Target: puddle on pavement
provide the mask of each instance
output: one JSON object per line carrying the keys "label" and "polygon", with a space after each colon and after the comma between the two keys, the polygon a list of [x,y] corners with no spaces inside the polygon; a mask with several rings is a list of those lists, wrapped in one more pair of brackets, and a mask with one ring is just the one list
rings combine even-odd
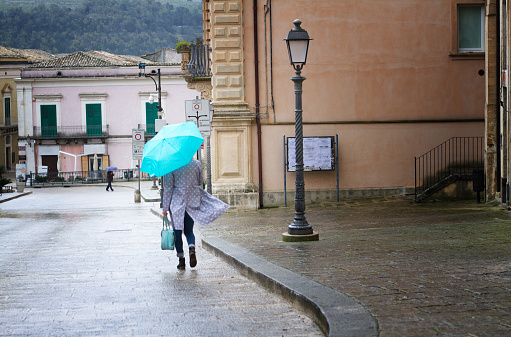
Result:
{"label": "puddle on pavement", "polygon": [[0,211],[0,218],[20,218],[21,216],[21,214],[15,213],[9,213]]}

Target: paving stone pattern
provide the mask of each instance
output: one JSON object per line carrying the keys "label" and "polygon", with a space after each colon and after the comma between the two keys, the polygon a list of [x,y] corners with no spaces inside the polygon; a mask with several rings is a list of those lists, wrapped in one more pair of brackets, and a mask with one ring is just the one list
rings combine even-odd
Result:
{"label": "paving stone pattern", "polygon": [[229,212],[213,225],[203,228],[204,237],[219,237],[236,244],[278,265],[311,278],[315,281],[349,295],[368,308],[378,321],[381,336],[511,336],[511,212],[497,204],[477,204],[473,201],[450,201],[415,204],[411,196],[370,198],[318,203],[307,205],[306,214],[307,220],[320,235],[320,242],[291,243],[282,241],[281,236],[294,217],[294,207],[265,209],[254,212]]}
{"label": "paving stone pattern", "polygon": [[183,272],[176,270],[177,260],[174,252],[162,252],[159,246],[160,222],[148,210],[156,204],[133,204],[133,190],[114,185],[115,192],[105,192],[104,186],[69,188],[34,189],[32,194],[0,204],[0,336],[322,336],[321,331],[309,318],[278,297],[240,275],[237,271],[198,246],[198,267]]}

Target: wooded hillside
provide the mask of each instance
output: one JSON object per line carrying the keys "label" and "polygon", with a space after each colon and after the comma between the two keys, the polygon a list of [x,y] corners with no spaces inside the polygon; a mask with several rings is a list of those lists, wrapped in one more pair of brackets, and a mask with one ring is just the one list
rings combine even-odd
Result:
{"label": "wooded hillside", "polygon": [[202,37],[202,15],[200,3],[194,2],[184,7],[152,0],[84,0],[83,2],[72,7],[54,4],[39,4],[35,6],[23,6],[7,7],[0,11],[0,26],[2,30],[0,37],[0,45],[23,49],[39,49],[54,53],[67,53],[77,51],[102,50],[121,55],[142,55],[153,52],[165,47],[174,48],[177,40],[193,40],[198,37]]}

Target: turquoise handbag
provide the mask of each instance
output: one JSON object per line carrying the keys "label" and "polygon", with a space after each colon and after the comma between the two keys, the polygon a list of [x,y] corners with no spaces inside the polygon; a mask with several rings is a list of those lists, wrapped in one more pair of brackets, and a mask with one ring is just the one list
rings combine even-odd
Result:
{"label": "turquoise handbag", "polygon": [[175,242],[175,235],[173,230],[171,227],[168,219],[166,215],[163,218],[163,228],[161,232],[161,249],[164,250],[174,250]]}

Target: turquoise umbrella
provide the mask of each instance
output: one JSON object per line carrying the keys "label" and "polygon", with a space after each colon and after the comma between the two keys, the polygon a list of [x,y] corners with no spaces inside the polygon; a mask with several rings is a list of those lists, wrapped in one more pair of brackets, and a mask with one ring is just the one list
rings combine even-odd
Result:
{"label": "turquoise umbrella", "polygon": [[166,174],[188,164],[191,160],[202,144],[204,140],[197,127],[192,121],[186,123],[169,125],[165,126],[149,141],[145,145],[143,151],[143,157],[141,167],[141,171],[153,176],[161,177]]}

